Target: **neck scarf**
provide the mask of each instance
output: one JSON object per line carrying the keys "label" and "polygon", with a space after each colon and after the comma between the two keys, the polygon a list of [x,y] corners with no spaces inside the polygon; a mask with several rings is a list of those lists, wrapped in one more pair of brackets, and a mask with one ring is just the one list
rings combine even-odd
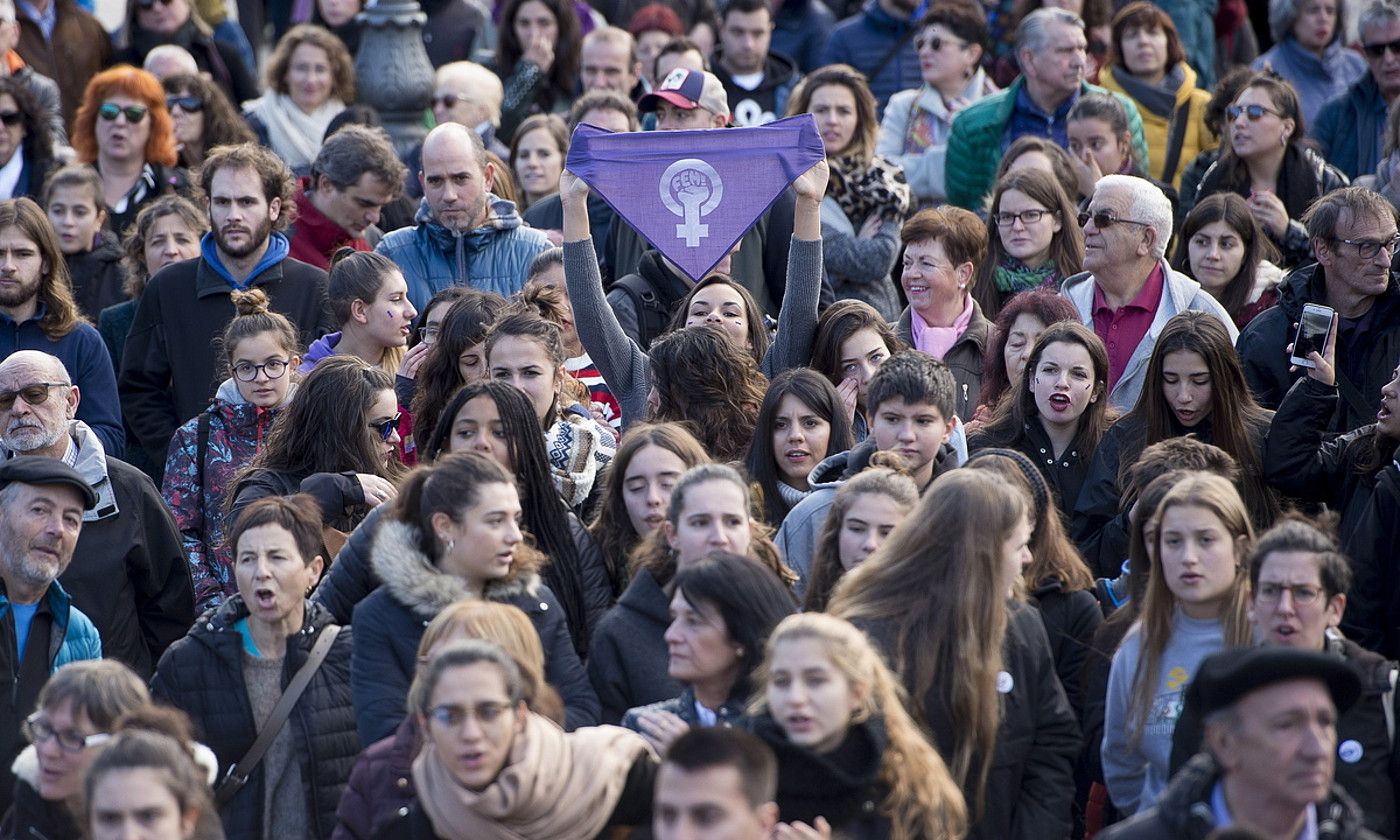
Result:
{"label": "neck scarf", "polygon": [[941,360],[966,330],[970,323],[973,311],[972,295],[964,293],[966,303],[963,311],[951,327],[937,327],[928,324],[918,312],[911,307],[910,312],[911,333],[916,349],[937,359]]}
{"label": "neck scarf", "polygon": [[545,433],[545,444],[555,485],[568,508],[578,509],[588,498],[598,477],[599,470],[611,460],[615,447],[601,435],[593,422],[571,412],[561,412],[560,417]]}
{"label": "neck scarf", "polygon": [[1176,96],[1179,89],[1184,82],[1184,71],[1180,62],[1168,71],[1162,80],[1155,85],[1149,83],[1135,76],[1122,67],[1111,67],[1110,71],[1125,93],[1139,105],[1158,117],[1170,120],[1176,108]]}
{"label": "neck scarf", "polygon": [[1012,294],[1058,283],[1060,279],[1058,268],[1052,259],[1039,268],[1030,268],[1016,258],[1006,255],[1000,261],[994,273],[995,286],[998,291]]}
{"label": "neck scarf", "polygon": [[621,796],[628,773],[636,761],[651,751],[640,735],[615,726],[587,727],[568,734],[544,718],[529,714],[523,731],[515,736],[508,762],[494,781],[479,793],[463,789],[451,776],[432,744],[426,744],[412,766],[419,803],[429,818],[437,835],[445,840],[590,840],[603,831]]}
{"label": "neck scarf", "polygon": [[873,214],[886,221],[900,221],[908,214],[911,192],[901,167],[879,156],[874,156],[867,162],[854,154],[829,159],[831,173],[826,194],[835,199],[847,218],[858,228]]}
{"label": "neck scarf", "polygon": [[269,146],[283,158],[289,168],[296,169],[310,166],[319,152],[323,137],[330,122],[346,105],[338,99],[331,98],[309,114],[303,112],[285,93],[269,92],[261,98],[253,108],[253,113],[262,120],[268,132]]}

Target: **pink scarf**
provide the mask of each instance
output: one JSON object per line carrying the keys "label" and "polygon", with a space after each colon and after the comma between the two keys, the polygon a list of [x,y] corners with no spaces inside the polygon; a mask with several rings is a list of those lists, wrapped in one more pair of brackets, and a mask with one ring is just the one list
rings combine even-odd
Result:
{"label": "pink scarf", "polygon": [[965,308],[951,327],[938,327],[929,325],[915,309],[910,308],[911,332],[915,349],[941,360],[966,330],[970,323],[973,312],[973,303],[971,294],[965,294],[966,302]]}

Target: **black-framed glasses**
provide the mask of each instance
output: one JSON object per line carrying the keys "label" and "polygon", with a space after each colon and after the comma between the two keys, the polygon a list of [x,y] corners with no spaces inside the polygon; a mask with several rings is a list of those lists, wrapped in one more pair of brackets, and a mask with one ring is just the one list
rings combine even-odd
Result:
{"label": "black-framed glasses", "polygon": [[1371,44],[1363,44],[1362,48],[1366,54],[1372,58],[1381,58],[1388,51],[1400,56],[1400,40],[1394,40],[1394,41]]}
{"label": "black-framed glasses", "polygon": [[993,214],[993,219],[999,227],[1012,227],[1018,220],[1027,226],[1034,225],[1047,215],[1053,215],[1054,211],[1043,209],[1022,210],[1020,213],[1000,212]]}
{"label": "black-framed glasses", "polygon": [[111,736],[107,733],[98,733],[87,736],[82,736],[70,730],[61,731],[54,728],[40,712],[34,712],[20,724],[22,733],[30,743],[37,745],[48,742],[50,738],[56,738],[58,744],[63,751],[73,754],[78,753],[88,747],[97,745],[109,740]]}
{"label": "black-framed glasses", "polygon": [[470,709],[456,704],[445,704],[434,707],[428,711],[428,718],[444,728],[457,729],[464,725],[468,719],[475,719],[482,727],[489,727],[501,721],[512,708],[509,703],[483,702]]}
{"label": "black-framed glasses", "polygon": [[1259,104],[1251,104],[1245,106],[1231,105],[1226,108],[1226,115],[1228,120],[1233,122],[1243,115],[1251,122],[1259,121],[1265,114],[1271,114],[1281,118],[1284,116],[1279,112]]}
{"label": "black-framed glasses", "polygon": [[1281,599],[1283,592],[1287,591],[1291,594],[1293,602],[1297,605],[1304,606],[1314,603],[1323,593],[1321,587],[1305,584],[1287,585],[1271,582],[1261,582],[1256,589],[1255,597],[1260,603],[1275,604]]}
{"label": "black-framed glasses", "polygon": [[1371,259],[1375,257],[1383,250],[1393,256],[1400,245],[1400,232],[1386,240],[1345,239],[1337,238],[1333,241],[1344,244],[1355,246],[1359,259]]}
{"label": "black-framed glasses", "polygon": [[115,121],[119,116],[124,115],[129,123],[134,124],[140,123],[146,116],[148,112],[148,107],[140,105],[120,106],[114,103],[103,103],[98,110],[98,115],[102,120],[110,122]]}
{"label": "black-framed glasses", "polygon": [[418,329],[418,335],[420,340],[423,344],[430,345],[435,343],[440,332],[440,327],[434,326],[425,326]]}
{"label": "black-framed glasses", "polygon": [[253,382],[261,372],[266,375],[269,380],[274,380],[282,377],[286,372],[290,364],[288,360],[282,359],[270,359],[262,364],[253,364],[249,362],[240,362],[233,367],[233,376],[241,382]]}
{"label": "black-framed glasses", "polygon": [[0,113],[0,122],[9,127],[13,127],[19,125],[23,122],[24,117],[23,113],[16,111],[4,111]]}
{"label": "black-framed glasses", "polygon": [[8,411],[13,407],[17,397],[23,399],[29,406],[39,406],[48,400],[51,389],[61,387],[72,387],[66,383],[50,383],[44,382],[27,385],[17,390],[0,392],[0,411]]}
{"label": "black-framed glasses", "polygon": [[368,424],[369,428],[375,431],[385,443],[391,439],[397,428],[401,418],[401,413],[396,413],[393,417],[380,421],[375,421]]}
{"label": "black-framed glasses", "polygon": [[1093,221],[1098,230],[1105,230],[1117,224],[1129,224],[1150,227],[1149,223],[1133,220],[1119,218],[1110,211],[1100,210],[1092,212],[1082,212],[1078,214],[1078,221],[1081,227],[1086,227],[1089,221]]}
{"label": "black-framed glasses", "polygon": [[185,96],[173,96],[166,96],[166,102],[167,110],[173,111],[176,106],[187,112],[198,112],[203,110],[205,102],[199,97],[191,95]]}
{"label": "black-framed glasses", "polygon": [[947,36],[937,35],[916,37],[913,42],[916,52],[921,51],[926,48],[934,52],[941,51],[946,44],[952,44],[960,48],[968,46],[968,42]]}

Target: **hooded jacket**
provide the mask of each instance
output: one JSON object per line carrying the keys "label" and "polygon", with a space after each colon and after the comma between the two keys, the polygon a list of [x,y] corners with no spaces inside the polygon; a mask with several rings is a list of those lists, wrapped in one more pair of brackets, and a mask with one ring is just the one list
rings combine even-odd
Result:
{"label": "hooded jacket", "polygon": [[1308,124],[1309,134],[1319,145],[1322,156],[1351,179],[1375,173],[1381,160],[1382,139],[1388,112],[1387,104],[1372,73],[1367,71],[1345,93],[1327,102],[1318,113],[1316,121]]}
{"label": "hooded jacket", "polygon": [[127,274],[121,264],[123,255],[117,235],[103,227],[99,232],[96,242],[92,250],[65,256],[70,276],[73,295],[81,314],[95,324],[102,310],[127,299],[123,287]]}
{"label": "hooded jacket", "polygon": [[120,460],[107,457],[98,439],[84,423],[75,420],[70,423],[70,433],[78,450],[75,467],[98,495],[98,506],[84,512],[82,528],[69,566],[59,578],[79,609],[90,618],[102,637],[105,656],[122,661],[143,678],[148,678],[161,654],[175,641],[182,637],[196,617],[191,578],[176,526],[156,487],[144,473]]}
{"label": "hooded jacket", "polygon": [[588,677],[599,698],[603,724],[617,724],[629,709],[675,698],[681,693],[683,686],[668,674],[669,657],[664,635],[670,622],[669,607],[670,599],[649,571],[641,569],[635,573],[616,605],[604,615],[595,628],[587,661]]}
{"label": "hooded jacket", "polygon": [[793,60],[784,55],[771,51],[767,54],[762,78],[757,87],[751,90],[738,85],[731,74],[723,67],[722,48],[717,47],[715,54],[711,60],[712,71],[723,85],[735,126],[746,127],[762,125],[785,116],[789,97],[796,85],[800,75]]}
{"label": "hooded jacket", "polygon": [[[161,492],[174,517],[194,583],[196,612],[215,606],[238,590],[233,577],[231,552],[224,546],[226,498],[236,476],[257,454],[280,408],[263,409],[245,401],[232,379],[224,381],[208,408],[181,426],[172,440],[166,462]],[[294,392],[295,384],[288,391],[288,400]]]}
{"label": "hooded jacket", "polygon": [[337,824],[330,840],[368,840],[383,823],[394,817],[398,810],[412,804],[415,794],[412,765],[421,748],[423,739],[415,715],[406,716],[392,734],[365,748],[356,761],[337,809]]}
{"label": "hooded jacket", "polygon": [[506,578],[488,583],[483,594],[471,594],[462,578],[440,571],[419,548],[417,528],[392,519],[381,523],[374,541],[370,564],[383,585],[354,608],[354,626],[360,629],[355,647],[353,682],[357,723],[362,741],[370,744],[390,734],[403,718],[408,689],[417,668],[417,649],[424,629],[442,610],[461,599],[478,597],[519,607],[530,619],[540,637],[545,657],[545,679],[564,699],[568,729],[597,724],[599,704],[575,652],[563,612],[553,593],[531,572],[523,572],[513,566]]}
{"label": "hooded jacket", "polygon": [[[184,638],[173,644],[161,659],[150,686],[153,699],[185,711],[217,757],[221,779],[230,765],[241,759],[256,738],[258,728],[243,675],[244,641],[236,625],[250,614],[240,594],[202,615]],[[306,797],[306,823],[320,840],[328,839],[335,824],[335,810],[361,745],[355,731],[350,681],[352,629],[344,627],[286,722],[294,734]],[[252,773],[246,785],[220,812],[228,840],[273,840],[262,836],[265,768],[261,763]],[[306,660],[321,633],[332,623],[323,609],[306,601],[303,628],[287,638],[281,683],[283,691]]]}
{"label": "hooded jacket", "polygon": [[[1105,829],[1099,836],[1105,840],[1207,840],[1216,828],[1211,800],[1213,792],[1222,775],[1220,768],[1207,753],[1195,757],[1174,776],[1157,804],[1128,820]],[[1359,809],[1340,786],[1333,785],[1329,796],[1317,805],[1318,827],[1318,840],[1379,840],[1378,836],[1365,829]]]}
{"label": "hooded jacket", "polygon": [[524,225],[514,203],[489,194],[485,196],[490,208],[486,224],[461,234],[456,234],[435,220],[427,200],[423,200],[415,217],[416,226],[395,231],[386,235],[375,249],[400,266],[408,286],[410,300],[418,311],[424,310],[434,294],[448,286],[463,285],[509,297],[523,288],[529,266],[534,257],[551,246],[545,234]]}
{"label": "hooded jacket", "polygon": [[1368,71],[1365,61],[1358,52],[1343,44],[1342,34],[1345,27],[1338,27],[1332,43],[1328,45],[1321,57],[1302,47],[1291,33],[1278,39],[1278,43],[1255,59],[1250,66],[1257,71],[1269,68],[1276,74],[1291,83],[1297,92],[1305,126],[1314,125],[1324,104],[1346,92],[1347,88]]}
{"label": "hooded jacket", "polygon": [[[1241,334],[1236,346],[1250,390],[1261,405],[1268,408],[1278,408],[1284,397],[1299,379],[1308,378],[1302,368],[1292,372],[1286,347],[1295,338],[1293,325],[1300,322],[1305,303],[1326,303],[1325,271],[1320,264],[1312,264],[1291,271],[1278,286],[1279,300],[1277,305],[1254,318]],[[1344,368],[1360,374],[1351,384],[1355,390],[1349,397],[1333,403],[1334,413],[1319,419],[1323,429],[1335,433],[1346,432],[1374,422],[1380,406],[1380,391],[1391,379],[1400,351],[1400,274],[1393,272],[1386,291],[1376,299],[1369,314],[1370,327],[1365,340],[1356,342],[1360,358],[1345,359],[1340,336],[1338,340],[1339,376]]]}
{"label": "hooded jacket", "polygon": [[[1162,258],[1157,262],[1164,273],[1163,293],[1150,326],[1108,396],[1110,406],[1121,413],[1131,410],[1137,402],[1145,380],[1148,363],[1157,338],[1172,317],[1187,310],[1201,311],[1215,316],[1224,326],[1232,342],[1240,336],[1229,314],[1198,282],[1175,270]],[[1091,272],[1085,271],[1067,278],[1061,286],[1060,293],[1074,305],[1084,325],[1094,329],[1093,311],[1096,282]]]}

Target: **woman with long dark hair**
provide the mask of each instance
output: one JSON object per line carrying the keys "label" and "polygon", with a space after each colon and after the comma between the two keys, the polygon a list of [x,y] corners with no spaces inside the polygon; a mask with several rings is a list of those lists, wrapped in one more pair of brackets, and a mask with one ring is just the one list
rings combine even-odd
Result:
{"label": "woman with long dark hair", "polygon": [[575,95],[578,81],[581,41],[580,22],[573,4],[565,0],[507,0],[500,9],[494,69],[502,79],[505,90],[497,136],[504,140],[512,139],[525,118],[534,113],[564,113]]}
{"label": "woman with long dark hair", "polygon": [[[488,378],[485,348],[486,335],[491,325],[507,306],[507,300],[492,292],[469,290],[460,299],[450,305],[440,323],[415,377],[416,385],[410,411],[423,438],[430,436],[436,428],[442,407],[463,386]],[[431,312],[431,304],[426,311]]]}
{"label": "woman with long dark hair", "polygon": [[1084,244],[1073,198],[1066,194],[1052,175],[1040,169],[1024,168],[1011,171],[999,179],[994,190],[987,219],[987,255],[978,266],[973,284],[974,294],[987,318],[996,319],[1003,305],[1017,294],[1039,288],[1058,289],[1060,282],[1082,270]]}
{"label": "woman with long dark hair", "polygon": [[188,169],[196,169],[202,162],[206,151],[221,145],[232,145],[256,140],[255,136],[225,92],[211,80],[201,75],[181,73],[166,77],[161,81],[166,93],[166,104],[171,116],[180,165]]}
{"label": "woman with long dark hair", "polygon": [[906,349],[886,320],[871,305],[855,300],[841,300],[830,305],[818,320],[810,367],[825,376],[837,390],[852,426],[853,436],[856,442],[864,440],[868,434],[865,399],[868,385],[876,369],[892,355]]}
{"label": "woman with long dark hair", "polygon": [[759,486],[766,521],[774,528],[778,527],[789,510],[810,492],[808,477],[817,464],[834,454],[848,450],[853,444],[850,427],[836,389],[819,374],[809,369],[799,368],[782,374],[771,383],[760,407],[745,466],[750,476]]}
{"label": "woman with long dark hair", "polygon": [[767,381],[754,365],[751,354],[739,346],[716,325],[702,324],[691,328],[675,330],[658,338],[650,348],[651,391],[649,419],[659,422],[679,422],[687,424],[713,458],[719,461],[739,461],[743,459],[755,432],[757,417]]}
{"label": "woman with long dark hair", "polygon": [[1225,308],[1238,328],[1242,330],[1256,316],[1277,303],[1279,295],[1277,286],[1283,275],[1270,260],[1277,258],[1277,251],[1244,199],[1233,193],[1224,192],[1207,196],[1199,201],[1187,215],[1179,232],[1173,267],[1193,278]]}

